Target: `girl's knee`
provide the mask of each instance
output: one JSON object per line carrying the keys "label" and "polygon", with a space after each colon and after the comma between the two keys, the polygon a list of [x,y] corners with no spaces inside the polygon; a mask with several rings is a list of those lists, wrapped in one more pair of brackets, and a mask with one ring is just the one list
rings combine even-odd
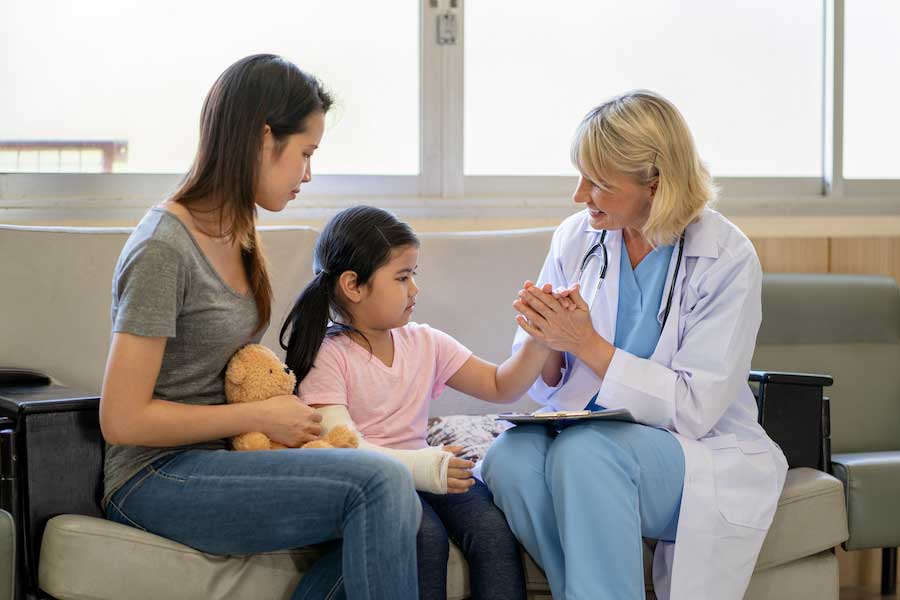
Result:
{"label": "girl's knee", "polygon": [[429,553],[433,556],[447,555],[449,552],[449,538],[445,527],[439,518],[433,511],[425,510],[420,523],[417,538],[417,543],[420,548],[427,548]]}

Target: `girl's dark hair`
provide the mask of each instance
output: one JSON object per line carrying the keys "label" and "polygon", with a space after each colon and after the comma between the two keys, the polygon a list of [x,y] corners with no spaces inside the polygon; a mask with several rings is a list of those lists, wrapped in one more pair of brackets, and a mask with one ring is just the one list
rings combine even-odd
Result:
{"label": "girl's dark hair", "polygon": [[[283,325],[280,334],[280,346],[286,350],[286,363],[295,372],[298,384],[310,371],[324,339],[328,333],[332,315],[340,316],[341,324],[330,331],[336,332],[354,331],[348,311],[341,304],[337,295],[337,282],[343,272],[351,271],[356,274],[358,285],[364,285],[369,281],[377,269],[390,261],[393,249],[408,246],[419,246],[419,240],[409,226],[384,210],[368,206],[357,206],[340,212],[328,222],[317,240],[314,257],[314,278],[303,290]],[[290,333],[285,344],[288,329]]]}
{"label": "girl's dark hair", "polygon": [[305,73],[292,63],[276,55],[258,54],[241,59],[226,69],[215,82],[207,95],[201,112],[198,148],[192,166],[170,199],[183,205],[193,214],[208,211],[195,205],[199,202],[212,200],[214,205],[208,212],[219,211],[218,231],[209,235],[239,241],[252,292],[256,302],[258,315],[257,332],[265,328],[271,317],[272,291],[265,260],[255,226],[256,200],[264,127],[267,123],[276,141],[275,153],[282,151],[288,136],[305,131],[307,117],[316,112],[327,113],[332,103],[332,98],[315,78]]}

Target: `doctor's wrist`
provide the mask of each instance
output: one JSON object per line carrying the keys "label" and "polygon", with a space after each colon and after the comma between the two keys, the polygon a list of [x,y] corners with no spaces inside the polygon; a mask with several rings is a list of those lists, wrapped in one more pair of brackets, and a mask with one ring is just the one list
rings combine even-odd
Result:
{"label": "doctor's wrist", "polygon": [[574,352],[577,359],[591,367],[599,376],[604,377],[615,352],[615,347],[598,333],[594,330],[591,335],[581,342]]}

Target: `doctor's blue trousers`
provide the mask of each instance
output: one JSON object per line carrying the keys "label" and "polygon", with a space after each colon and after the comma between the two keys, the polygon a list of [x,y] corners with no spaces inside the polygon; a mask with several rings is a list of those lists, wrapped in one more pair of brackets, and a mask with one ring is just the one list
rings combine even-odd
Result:
{"label": "doctor's blue trousers", "polygon": [[517,426],[503,433],[491,447],[482,465],[482,475],[517,538],[545,572],[555,600],[644,600],[644,590],[642,537],[675,541],[684,479],[684,457],[680,444],[670,432],[642,425],[615,421],[597,421],[570,426],[558,434],[541,425]]}

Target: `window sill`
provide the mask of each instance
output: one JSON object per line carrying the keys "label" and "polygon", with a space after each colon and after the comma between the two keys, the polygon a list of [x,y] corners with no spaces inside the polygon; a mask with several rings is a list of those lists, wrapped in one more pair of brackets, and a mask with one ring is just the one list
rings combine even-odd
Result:
{"label": "window sill", "polygon": [[[578,209],[569,197],[484,197],[442,198],[374,196],[341,198],[309,195],[300,197],[280,213],[260,212],[260,225],[320,225],[341,209],[364,202],[388,209],[423,230],[470,230],[554,226]],[[867,196],[835,198],[794,196],[774,197],[758,198],[723,198],[715,207],[735,222],[748,236],[756,238],[817,237],[875,237],[900,235],[900,196]],[[51,200],[17,201],[0,199],[0,222],[19,225],[124,226],[134,225],[152,204],[145,199],[95,200]]]}

